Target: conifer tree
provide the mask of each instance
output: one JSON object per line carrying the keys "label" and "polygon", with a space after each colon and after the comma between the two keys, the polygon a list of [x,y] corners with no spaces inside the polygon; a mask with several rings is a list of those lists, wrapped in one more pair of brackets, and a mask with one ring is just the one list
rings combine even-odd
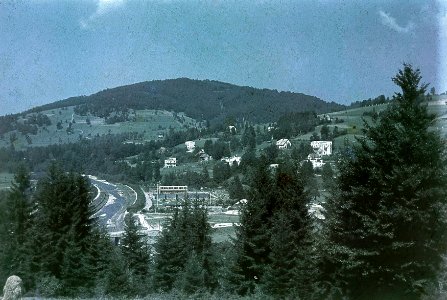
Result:
{"label": "conifer tree", "polygon": [[252,177],[251,187],[249,191],[247,204],[243,207],[240,219],[241,226],[237,227],[235,244],[236,258],[233,266],[230,266],[233,272],[228,279],[230,285],[234,286],[236,292],[243,295],[254,291],[255,286],[263,276],[265,267],[270,261],[269,257],[270,253],[269,243],[270,239],[269,230],[271,219],[275,205],[276,196],[274,197],[271,175],[267,167],[267,160],[262,156]]}
{"label": "conifer tree", "polygon": [[179,211],[176,209],[173,214],[172,219],[167,223],[163,229],[155,247],[155,258],[153,284],[156,290],[167,291],[171,290],[176,280],[177,274],[182,270],[184,262],[185,249],[179,234]]}
{"label": "conifer tree", "polygon": [[231,182],[229,188],[228,186],[229,197],[232,199],[239,200],[244,198],[245,196],[244,190],[239,177],[240,176],[236,175]]}
{"label": "conifer tree", "polygon": [[208,212],[204,205],[203,201],[196,199],[193,203],[193,207],[191,216],[192,236],[193,240],[191,241],[192,249],[196,256],[202,270],[203,278],[203,289],[211,291],[217,287],[217,281],[215,260],[212,252],[211,227],[208,221]]}
{"label": "conifer tree", "polygon": [[342,161],[339,166],[340,173],[337,179],[338,191],[328,203],[327,237],[328,241],[325,270],[334,276],[327,279],[343,292],[341,293],[354,299],[420,299],[434,279],[442,261],[442,256],[446,251],[446,196],[447,191],[445,147],[438,133],[432,127],[435,121],[435,116],[427,112],[427,107],[422,102],[427,85],[421,84],[421,78],[419,69],[414,70],[411,65],[405,65],[392,80],[403,90],[395,95],[387,110],[381,114],[375,124],[370,125],[366,124],[365,136]]}
{"label": "conifer tree", "polygon": [[93,283],[90,277],[92,273],[90,266],[87,262],[87,256],[82,250],[82,244],[77,239],[74,228],[72,227],[66,236],[66,244],[61,267],[61,279],[65,295],[71,296],[75,296],[83,289],[81,288],[87,289],[89,283]]}
{"label": "conifer tree", "polygon": [[214,270],[214,260],[211,251],[211,229],[208,220],[207,212],[200,201],[196,200],[192,208],[186,199],[180,210],[175,210],[172,218],[164,228],[160,237],[157,242],[156,247],[154,273],[154,285],[158,290],[169,291],[176,285],[182,287],[183,283],[177,279],[187,272],[197,273],[192,269],[188,271],[185,270],[187,263],[191,258],[192,253],[195,253],[194,264],[190,266],[196,268],[196,263],[199,265],[202,285],[200,289],[207,290],[211,290],[215,288],[217,284],[217,280]]}
{"label": "conifer tree", "polygon": [[308,213],[308,205],[310,201],[310,197],[304,190],[304,185],[297,175],[297,169],[291,164],[283,165],[277,169],[275,186],[276,206],[271,222],[269,246],[271,250],[270,255],[270,262],[266,269],[265,276],[263,282],[266,292],[276,297],[282,297],[289,296],[293,298],[308,299],[311,291],[312,280],[315,274],[315,264],[313,264],[312,221]]}
{"label": "conifer tree", "polygon": [[178,278],[178,288],[187,294],[191,294],[196,293],[200,290],[204,290],[205,285],[204,278],[204,274],[200,259],[194,250],[189,257],[185,265],[183,270]]}
{"label": "conifer tree", "polygon": [[146,238],[142,236],[140,236],[134,215],[131,213],[125,216],[125,223],[124,232],[121,244],[121,249],[126,262],[129,269],[131,273],[139,277],[147,275],[149,271],[149,260],[150,260],[148,244]]}
{"label": "conifer tree", "polygon": [[35,195],[36,204],[35,219],[29,246],[33,251],[31,255],[30,270],[35,273],[35,277],[50,276],[63,281],[65,293],[70,293],[80,288],[91,287],[94,282],[94,265],[93,265],[91,240],[95,223],[91,218],[92,212],[90,204],[91,200],[88,181],[80,175],[63,172],[58,166],[52,165],[49,169],[46,177],[40,180]]}
{"label": "conifer tree", "polygon": [[2,226],[0,227],[2,240],[2,249],[0,264],[2,265],[2,270],[6,276],[14,274],[21,276],[25,280],[29,277],[27,259],[27,248],[25,244],[30,234],[29,230],[32,224],[31,209],[32,211],[31,188],[29,174],[24,166],[20,165],[15,175],[11,188],[6,195],[5,199],[3,215],[1,220]]}

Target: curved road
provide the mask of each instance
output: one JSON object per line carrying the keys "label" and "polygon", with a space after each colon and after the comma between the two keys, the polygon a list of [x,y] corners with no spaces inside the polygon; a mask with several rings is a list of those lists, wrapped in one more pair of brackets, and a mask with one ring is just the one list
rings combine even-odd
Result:
{"label": "curved road", "polygon": [[123,193],[116,185],[103,180],[99,180],[92,176],[89,176],[92,185],[93,185],[99,189],[101,193],[106,193],[107,201],[101,209],[92,216],[97,218],[101,224],[106,225],[109,231],[119,231],[123,230],[124,226],[124,217],[126,210],[126,200],[123,195]]}

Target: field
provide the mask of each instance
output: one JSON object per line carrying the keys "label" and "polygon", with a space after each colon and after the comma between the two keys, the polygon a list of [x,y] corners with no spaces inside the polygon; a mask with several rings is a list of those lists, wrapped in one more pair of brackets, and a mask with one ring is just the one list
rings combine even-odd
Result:
{"label": "field", "polygon": [[[38,131],[37,135],[30,135],[31,141],[31,145],[21,133],[17,133],[18,140],[13,144],[17,150],[27,147],[40,146],[46,146],[54,144],[58,144],[76,142],[82,139],[89,139],[96,136],[100,136],[108,134],[139,133],[143,138],[136,140],[129,134],[129,142],[133,142],[137,143],[152,140],[156,140],[161,136],[165,136],[170,129],[178,130],[188,127],[194,127],[199,125],[196,121],[180,113],[176,119],[173,112],[157,110],[140,110],[131,115],[135,121],[130,121],[112,124],[106,124],[105,119],[92,116],[81,116],[74,114],[73,107],[68,107],[61,109],[50,110],[42,112],[50,118],[52,124],[47,127],[40,127]],[[9,132],[4,139],[0,140],[0,147],[5,147],[9,145]],[[70,123],[72,123],[72,133],[67,133],[67,129]],[[57,129],[57,122],[61,122],[63,129]],[[87,117],[91,123],[87,124]],[[178,121],[181,117],[182,121]]]}
{"label": "field", "polygon": [[[209,213],[209,222],[211,226],[218,224],[222,225],[224,227],[211,228],[211,237],[213,242],[216,243],[227,241],[230,241],[230,239],[235,237],[235,227],[233,224],[239,223],[239,216],[235,215],[229,215],[222,213]],[[152,213],[150,214],[145,214],[146,219],[151,226],[155,228],[159,228],[164,226],[164,225],[170,217],[170,214],[162,214]]]}
{"label": "field", "polygon": [[9,189],[13,180],[14,175],[10,173],[0,173],[0,190],[2,190]]}
{"label": "field", "polygon": [[[376,105],[346,110],[327,114],[333,119],[343,119],[342,123],[328,125],[331,130],[336,126],[340,129],[345,129],[348,131],[348,135],[335,139],[335,147],[341,146],[346,138],[349,142],[356,139],[353,137],[362,135],[361,129],[364,127],[364,120],[371,123],[371,117],[362,115],[366,112],[370,112],[375,111],[380,114],[381,111],[385,110],[388,104],[379,104],[381,105]],[[447,95],[439,95],[434,97],[433,101],[426,102],[427,108],[429,112],[437,115],[437,122],[434,124],[433,129],[439,130],[443,137],[447,137]],[[302,140],[308,140],[312,134],[309,133],[298,138]],[[318,133],[321,129],[321,126],[317,126],[316,130]]]}

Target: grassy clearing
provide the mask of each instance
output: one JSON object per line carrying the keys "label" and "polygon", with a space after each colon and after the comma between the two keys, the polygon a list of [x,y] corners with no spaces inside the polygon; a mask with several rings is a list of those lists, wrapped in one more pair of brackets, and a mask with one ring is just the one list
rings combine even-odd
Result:
{"label": "grassy clearing", "polygon": [[239,223],[240,218],[236,215],[218,214],[210,214],[209,217],[209,222],[213,224],[218,223]]}
{"label": "grassy clearing", "polygon": [[236,238],[236,230],[235,226],[231,226],[233,227],[227,227],[212,229],[212,233],[211,237],[213,243],[219,243],[227,241],[231,241],[231,239]]}
{"label": "grassy clearing", "polygon": [[[180,130],[186,127],[193,127],[198,125],[197,121],[182,114],[176,114],[182,118],[182,122],[175,118],[172,112],[157,110],[146,110],[136,111],[135,121],[131,121],[113,124],[106,124],[105,119],[92,116],[82,116],[74,114],[73,107],[65,107],[67,108],[50,110],[41,112],[50,118],[52,125],[45,128],[39,128],[37,135],[29,135],[33,144],[28,144],[25,137],[21,133],[16,132],[18,138],[14,145],[18,149],[22,149],[28,147],[77,142],[82,138],[90,139],[96,136],[101,136],[107,134],[117,134],[137,132],[143,135],[142,141],[134,141],[129,139],[130,142],[141,142],[158,139],[159,134],[166,135],[170,128],[176,130]],[[0,147],[5,147],[9,145],[9,133],[7,133],[4,139],[0,140]],[[67,128],[72,120],[73,133],[67,134]],[[62,129],[57,129],[57,122],[62,122]],[[87,122],[87,117],[90,121],[90,126]]]}
{"label": "grassy clearing", "polygon": [[[211,235],[213,243],[218,243],[231,240],[230,239],[235,237],[235,228],[233,225],[232,227],[214,228],[212,229],[212,233]],[[149,224],[154,227],[162,226],[163,227],[171,216],[171,213],[152,213],[148,214],[144,214]],[[211,226],[217,223],[239,223],[239,216],[232,215],[228,215],[221,213],[217,214],[209,214],[209,222]]]}
{"label": "grassy clearing", "polygon": [[2,190],[9,189],[13,180],[14,176],[14,174],[10,173],[0,173],[0,190]]}

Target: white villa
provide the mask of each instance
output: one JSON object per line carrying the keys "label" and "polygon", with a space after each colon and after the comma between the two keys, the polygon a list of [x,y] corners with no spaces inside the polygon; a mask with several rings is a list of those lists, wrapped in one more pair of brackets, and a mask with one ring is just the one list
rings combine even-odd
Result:
{"label": "white villa", "polygon": [[175,157],[171,157],[166,159],[165,158],[164,164],[164,168],[170,168],[175,167],[177,166],[177,162]]}
{"label": "white villa", "polygon": [[193,141],[186,141],[185,143],[187,150],[187,152],[193,152],[195,148],[195,142]]}
{"label": "white villa", "polygon": [[289,149],[287,148],[291,147],[291,143],[290,140],[286,139],[281,139],[276,142],[276,147],[277,145],[278,149]]}
{"label": "white villa", "polygon": [[332,153],[332,141],[312,141],[311,144],[311,146],[316,154],[320,156],[331,155]]}

